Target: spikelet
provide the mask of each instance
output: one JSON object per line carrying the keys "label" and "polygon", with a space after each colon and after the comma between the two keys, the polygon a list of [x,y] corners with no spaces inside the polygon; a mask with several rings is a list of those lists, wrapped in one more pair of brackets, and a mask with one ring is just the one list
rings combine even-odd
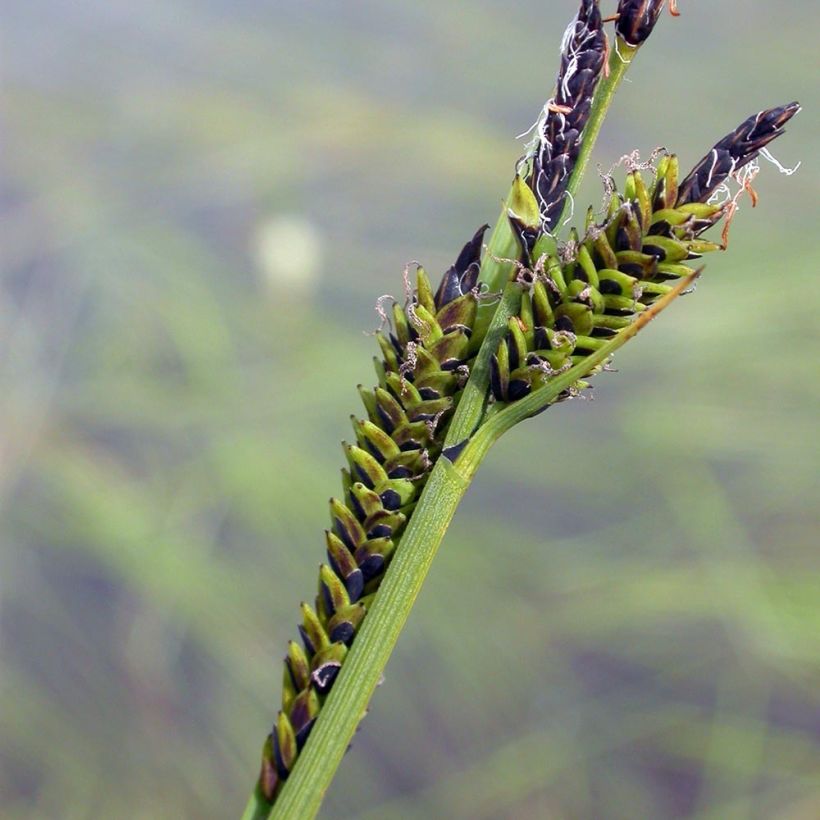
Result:
{"label": "spikelet", "polygon": [[314,605],[302,603],[301,646],[291,640],[284,664],[282,707],[264,747],[259,789],[269,803],[288,776],[334,682],[378,588],[402,532],[442,446],[449,421],[461,395],[477,306],[477,282],[483,235],[488,226],[481,227],[466,245],[452,267],[445,273],[435,294],[423,268],[418,268],[414,293],[405,307],[394,305],[391,331],[376,333],[382,356],[375,360],[378,384],[373,390],[358,389],[366,409],[365,419],[352,418],[355,441],[343,445],[347,461],[343,474],[343,499],[330,499],[330,527],[325,534],[327,562],[320,566],[318,590]]}
{"label": "spikelet", "polygon": [[580,8],[567,30],[562,43],[560,68],[557,76],[555,96],[546,104],[544,117],[538,126],[537,141],[529,183],[536,196],[544,231],[553,231],[563,210],[565,192],[579,153],[583,132],[589,118],[593,94],[603,70],[606,50],[606,41],[598,0],[582,0]]}
{"label": "spikelet", "polygon": [[[556,253],[553,238],[543,234],[533,245],[534,270],[519,272],[519,280],[527,284],[519,315],[510,319],[506,334],[491,359],[491,391],[497,403],[519,400],[554,377],[579,363],[630,324],[654,302],[672,289],[667,282],[689,275],[694,271],[687,263],[722,246],[699,238],[701,233],[720,219],[725,209],[704,203],[679,202],[679,166],[677,156],[667,155],[660,160],[654,182],[648,187],[638,169],[628,174],[623,194],[612,192],[607,218],[596,225],[590,208],[583,240],[573,231],[568,244],[569,259]],[[584,379],[559,396],[559,401],[588,386]],[[587,377],[601,371],[601,364],[587,373]]]}

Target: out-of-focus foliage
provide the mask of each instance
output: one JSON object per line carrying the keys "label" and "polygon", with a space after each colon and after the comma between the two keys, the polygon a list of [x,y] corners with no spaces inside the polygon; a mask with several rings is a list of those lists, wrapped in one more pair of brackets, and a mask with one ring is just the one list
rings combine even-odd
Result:
{"label": "out-of-focus foliage", "polygon": [[[4,5],[5,136],[2,202],[0,667],[0,812],[5,817],[224,817],[237,815],[255,776],[260,747],[278,702],[282,656],[322,558],[327,496],[335,492],[356,382],[370,382],[375,297],[401,290],[401,269],[412,258],[440,271],[479,223],[493,220],[520,148],[509,136],[525,129],[550,91],[560,37],[574,3],[292,2],[32,2]],[[598,156],[605,169],[627,151],[664,144],[690,163],[750,112],[798,97],[807,107],[774,150],[785,164],[808,160],[791,179],[765,165],[756,185],[762,202],[735,219],[730,254],[713,258],[699,288],[618,357],[619,374],[597,378],[598,402],[569,402],[517,429],[492,455],[458,515],[368,716],[326,800],[327,818],[815,818],[820,815],[820,560],[817,550],[817,169],[812,166],[819,100],[812,72],[818,16],[814,0],[690,3],[678,20],[663,19],[633,69],[603,136]],[[591,178],[581,198],[598,202],[601,187]]]}

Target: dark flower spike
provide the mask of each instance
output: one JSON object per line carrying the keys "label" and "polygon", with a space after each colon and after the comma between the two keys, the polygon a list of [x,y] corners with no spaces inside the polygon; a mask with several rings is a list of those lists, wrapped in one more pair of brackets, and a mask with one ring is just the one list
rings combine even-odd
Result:
{"label": "dark flower spike", "polygon": [[705,202],[726,179],[758,156],[759,152],[783,133],[786,123],[801,110],[799,103],[793,102],[787,105],[762,111],[750,117],[719,141],[699,163],[680,185],[676,205],[698,202]]}
{"label": "dark flower spike", "polygon": [[[666,0],[620,0],[617,13],[616,30],[617,35],[632,47],[638,47],[646,41],[652,32],[663,9],[666,4]],[[673,13],[677,12],[672,5]]]}
{"label": "dark flower spike", "polygon": [[603,70],[606,51],[606,41],[598,0],[582,0],[579,11],[567,30],[562,43],[560,68],[557,76],[555,96],[547,104],[544,117],[538,126],[537,141],[529,183],[537,197],[543,230],[549,232],[554,230],[563,209],[565,193],[580,150],[582,135],[589,117],[594,92]]}
{"label": "dark flower spike", "polygon": [[445,273],[435,297],[435,308],[440,309],[454,300],[469,293],[476,285],[479,269],[479,261],[483,243],[483,235],[490,226],[485,224],[478,230],[470,241],[466,243],[453,266]]}

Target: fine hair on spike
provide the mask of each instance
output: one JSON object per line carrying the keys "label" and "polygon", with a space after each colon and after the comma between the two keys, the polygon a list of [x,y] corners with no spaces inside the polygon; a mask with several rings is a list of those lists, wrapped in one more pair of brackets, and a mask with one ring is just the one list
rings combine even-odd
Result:
{"label": "fine hair on spike", "polygon": [[415,265],[417,269],[422,267],[420,263],[414,260],[412,260],[405,265],[402,274],[402,278],[405,301],[405,305],[412,304],[414,292],[414,287],[410,280],[410,266]]}
{"label": "fine hair on spike", "polygon": [[399,373],[402,378],[403,385],[406,380],[408,375],[412,374],[417,365],[417,351],[418,345],[414,342],[411,341],[406,344],[405,360],[401,365],[399,369]]}
{"label": "fine hair on spike", "polygon": [[379,317],[379,325],[374,331],[364,331],[364,335],[368,336],[372,336],[384,330],[389,325],[390,321],[387,311],[385,307],[385,303],[395,304],[396,300],[394,296],[390,294],[383,294],[376,299],[374,307],[375,311]]}
{"label": "fine hair on spike", "polygon": [[787,176],[791,176],[798,171],[802,164],[802,160],[797,162],[792,168],[785,167],[771,152],[767,147],[763,147],[759,153],[764,159],[774,165],[780,173]]}

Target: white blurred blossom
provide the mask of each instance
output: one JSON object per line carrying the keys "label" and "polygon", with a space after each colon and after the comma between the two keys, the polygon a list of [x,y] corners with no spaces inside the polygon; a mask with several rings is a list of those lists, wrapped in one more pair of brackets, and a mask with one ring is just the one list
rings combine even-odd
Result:
{"label": "white blurred blossom", "polygon": [[320,280],[323,252],[321,235],[315,225],[306,218],[292,214],[281,214],[262,222],[257,228],[253,243],[253,251],[260,279],[265,287],[272,295],[283,298],[310,296],[316,289]]}

